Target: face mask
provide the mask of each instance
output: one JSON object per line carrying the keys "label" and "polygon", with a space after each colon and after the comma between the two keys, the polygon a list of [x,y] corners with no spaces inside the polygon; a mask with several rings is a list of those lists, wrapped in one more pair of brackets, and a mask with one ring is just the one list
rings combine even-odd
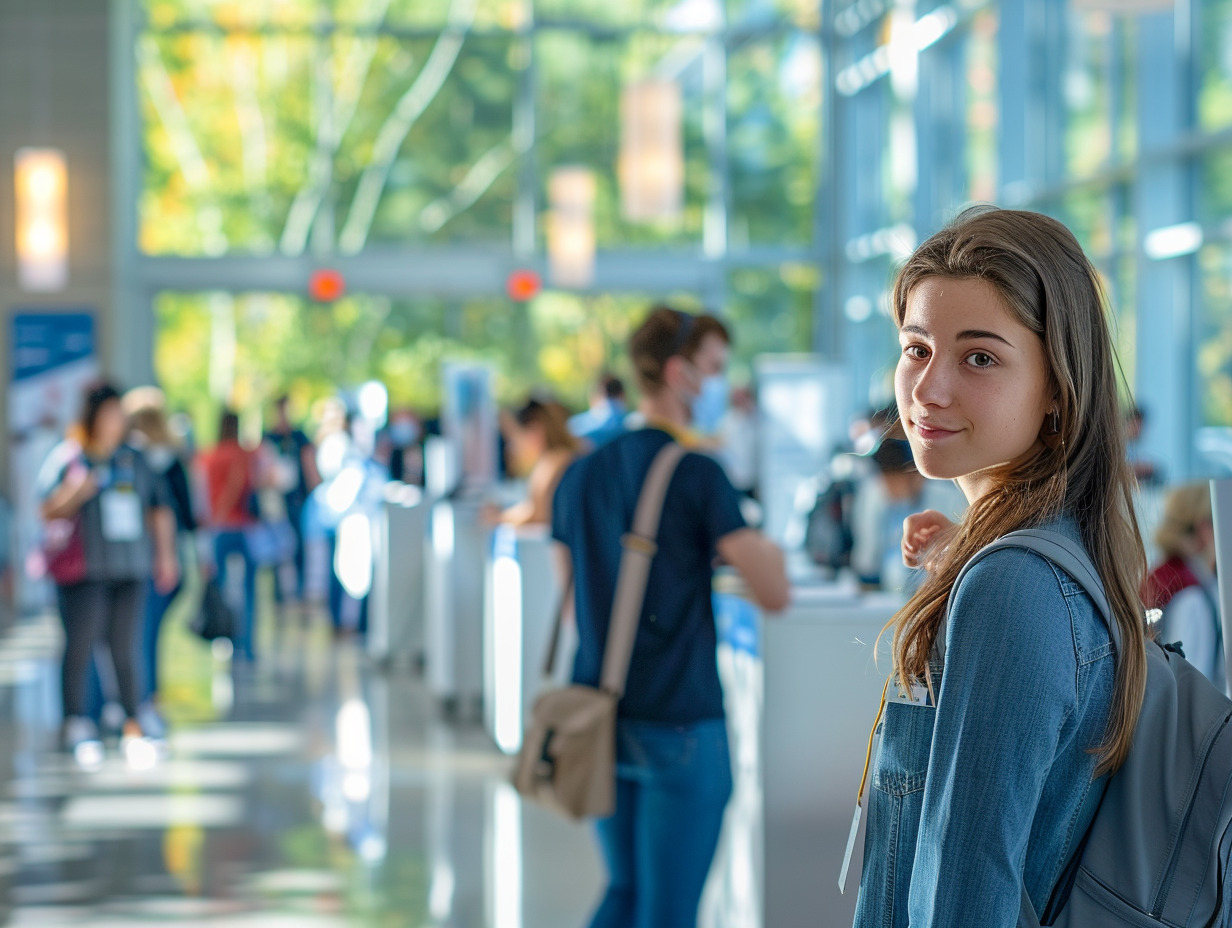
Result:
{"label": "face mask", "polygon": [[691,403],[694,429],[704,435],[712,435],[717,432],[720,424],[728,409],[729,395],[730,390],[728,382],[724,375],[719,374],[703,379],[699,394]]}

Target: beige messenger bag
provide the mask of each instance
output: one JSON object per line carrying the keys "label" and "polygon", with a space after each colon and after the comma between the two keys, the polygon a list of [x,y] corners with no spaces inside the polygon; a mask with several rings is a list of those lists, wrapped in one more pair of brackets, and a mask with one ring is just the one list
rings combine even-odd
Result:
{"label": "beige messenger bag", "polygon": [[[514,784],[520,794],[572,818],[611,816],[615,806],[616,730],[617,706],[624,690],[645,595],[667,488],[686,449],[672,441],[657,454],[646,477],[637,504],[632,531],[622,539],[623,550],[604,656],[600,688],[575,684],[546,690],[535,701],[515,772]],[[545,664],[545,677],[550,679],[554,669],[561,627],[574,586],[570,581],[558,613]]]}

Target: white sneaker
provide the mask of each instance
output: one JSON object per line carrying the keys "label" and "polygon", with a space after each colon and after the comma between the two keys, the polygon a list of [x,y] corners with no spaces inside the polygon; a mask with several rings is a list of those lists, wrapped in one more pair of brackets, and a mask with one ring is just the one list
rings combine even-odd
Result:
{"label": "white sneaker", "polygon": [[63,735],[63,745],[66,751],[70,753],[79,767],[89,771],[101,768],[104,758],[104,750],[95,725],[88,717],[74,716],[65,720]]}

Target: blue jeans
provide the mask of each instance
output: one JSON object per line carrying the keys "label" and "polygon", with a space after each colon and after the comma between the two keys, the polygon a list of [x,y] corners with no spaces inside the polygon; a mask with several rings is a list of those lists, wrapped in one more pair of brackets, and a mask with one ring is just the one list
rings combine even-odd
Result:
{"label": "blue jeans", "polygon": [[604,897],[591,922],[591,928],[695,928],[698,906],[719,840],[725,808],[733,789],[726,723],[720,719],[682,726],[621,720],[617,730],[618,773],[615,814],[595,824],[610,881]]}
{"label": "blue jeans", "polygon": [[254,656],[253,646],[257,566],[250,553],[245,532],[241,529],[218,529],[213,542],[218,583],[223,591],[227,590],[227,565],[230,555],[237,553],[242,555],[244,563],[243,591],[244,601],[238,628],[233,643],[236,655],[242,659],[253,660]]}
{"label": "blue jeans", "polygon": [[141,684],[141,702],[150,702],[158,690],[158,639],[163,619],[169,607],[182,590],[182,582],[168,593],[160,593],[151,580],[147,587],[144,622],[142,632],[139,659],[139,665],[142,671]]}

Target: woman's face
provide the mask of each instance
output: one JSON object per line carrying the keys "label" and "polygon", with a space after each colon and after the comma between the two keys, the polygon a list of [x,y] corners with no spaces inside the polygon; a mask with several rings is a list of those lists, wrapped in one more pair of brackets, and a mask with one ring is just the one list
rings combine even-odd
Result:
{"label": "woman's face", "polygon": [[1045,419],[1052,409],[1048,371],[1041,339],[1011,314],[993,285],[981,279],[924,278],[909,294],[900,335],[901,353],[896,372],[896,394],[899,411],[919,471],[931,478],[956,480],[970,502],[991,489],[990,469],[1022,458],[1037,448]]}
{"label": "woman's face", "polygon": [[124,440],[128,432],[129,424],[119,400],[109,400],[100,407],[95,419],[92,439],[92,443],[99,449],[109,452],[118,447]]}
{"label": "woman's face", "polygon": [[546,447],[545,433],[542,427],[536,424],[522,426],[515,421],[510,424],[507,433],[507,439],[509,447],[510,467],[516,474],[527,474],[545,453]]}

